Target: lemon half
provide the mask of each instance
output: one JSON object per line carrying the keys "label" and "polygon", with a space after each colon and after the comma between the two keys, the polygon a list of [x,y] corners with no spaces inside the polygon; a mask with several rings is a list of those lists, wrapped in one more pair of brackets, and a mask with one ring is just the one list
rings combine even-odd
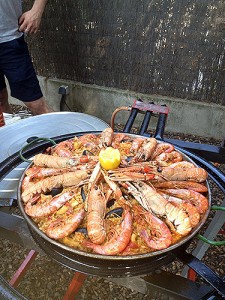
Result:
{"label": "lemon half", "polygon": [[102,149],[99,154],[99,160],[102,167],[106,170],[108,170],[118,168],[118,165],[119,167],[121,161],[121,157],[120,153],[118,149],[115,149],[111,147],[107,147],[106,149]]}

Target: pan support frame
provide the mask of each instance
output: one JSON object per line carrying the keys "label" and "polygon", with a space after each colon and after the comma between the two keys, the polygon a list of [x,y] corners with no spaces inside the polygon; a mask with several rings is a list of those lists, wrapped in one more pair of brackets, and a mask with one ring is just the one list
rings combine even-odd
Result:
{"label": "pan support frame", "polygon": [[[145,276],[118,278],[108,278],[108,280],[145,294],[153,295],[153,293],[163,293],[173,299],[219,299],[214,297],[214,289],[206,284],[200,284],[192,281],[186,277],[187,273],[187,266],[183,271],[182,276],[178,276],[161,270]],[[32,249],[42,254],[45,254],[31,237],[29,230],[24,219],[15,213],[14,208],[2,207],[0,210],[0,237],[5,238],[13,242],[18,243],[24,247],[30,249]],[[213,219],[204,234],[206,238],[213,240],[224,223],[224,216],[221,211],[217,211]],[[153,136],[163,141],[163,136],[167,114],[160,113],[158,117],[158,122],[155,135]],[[190,158],[196,159],[198,164],[205,166],[210,169],[210,164],[203,160],[209,157],[208,147],[206,150],[205,146],[195,155],[195,154]],[[200,241],[199,242],[193,253],[200,260],[204,255],[209,246],[210,245]],[[218,178],[215,166],[212,170],[212,177],[218,179],[218,183],[222,186],[222,190],[224,190],[225,180],[225,175],[220,173]],[[124,129],[124,132],[130,132],[130,129],[136,116],[132,114],[138,109],[135,106],[131,111],[131,115]],[[187,154],[195,153],[195,147],[187,147],[170,140],[173,143],[178,147],[176,148],[182,147],[181,151],[185,152],[187,148]],[[224,152],[221,156],[221,147],[218,152],[210,148],[210,153],[217,154],[216,158],[213,155],[211,159],[216,159],[216,162],[220,156],[223,164],[224,160]],[[140,134],[145,136],[145,131],[148,126],[149,118],[150,117],[144,119]],[[222,206],[225,206],[225,200],[224,198]],[[204,158],[202,159],[197,155],[200,155]],[[214,171],[216,174],[214,177]]]}

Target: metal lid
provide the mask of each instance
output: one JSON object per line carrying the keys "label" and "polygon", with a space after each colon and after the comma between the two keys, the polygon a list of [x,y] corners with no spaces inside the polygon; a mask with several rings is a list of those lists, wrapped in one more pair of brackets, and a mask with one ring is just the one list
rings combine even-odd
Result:
{"label": "metal lid", "polygon": [[109,125],[97,117],[82,113],[74,112],[58,112],[54,113],[44,114],[36,116],[23,119],[15,123],[0,128],[1,143],[0,148],[0,161],[2,161],[8,157],[21,149],[27,143],[27,139],[33,136],[42,137],[48,138],[61,135],[78,132],[93,131],[101,131],[110,126]]}
{"label": "metal lid", "polygon": [[[110,126],[100,119],[87,114],[75,112],[57,112],[53,113],[45,114],[27,118],[6,126],[0,127],[0,162],[22,149],[27,143],[27,139],[34,136],[45,138],[49,138],[71,133],[91,131],[101,131]],[[10,172],[0,183],[0,191],[1,197],[11,198],[15,198],[17,197],[16,193],[19,180],[21,176],[28,164],[29,163],[24,162]]]}

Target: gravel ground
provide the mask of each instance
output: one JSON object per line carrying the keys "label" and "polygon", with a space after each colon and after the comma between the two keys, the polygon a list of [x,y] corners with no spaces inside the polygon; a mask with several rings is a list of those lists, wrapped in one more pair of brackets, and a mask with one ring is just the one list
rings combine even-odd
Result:
{"label": "gravel ground", "polygon": [[[75,272],[61,265],[44,255],[38,254],[24,278],[17,288],[20,293],[30,300],[61,300],[63,297]],[[134,300],[145,299],[169,299],[165,296],[161,295],[145,295],[125,287],[122,287],[106,279],[96,276],[88,276],[81,288],[76,298],[80,300],[93,300],[102,299],[115,300],[130,299]],[[12,243],[5,239],[0,239],[0,259],[1,263],[0,270],[1,275],[8,281],[10,280],[17,269],[30,251],[17,244]],[[225,263],[224,258],[225,250],[225,246],[218,247],[214,246],[210,246],[202,260],[206,264],[217,273],[221,277],[225,277]],[[167,137],[195,142],[220,145],[221,141],[195,136],[179,134],[166,133],[163,137]],[[213,205],[219,205],[222,201],[224,196],[214,183],[210,183],[212,193]],[[184,267],[181,262],[175,261],[168,266],[162,269],[176,274],[180,274]],[[189,253],[193,250],[198,239],[194,239],[188,249]],[[215,213],[211,212],[205,227],[207,225]],[[23,107],[13,106],[14,112],[24,108]],[[217,165],[224,173],[225,165]],[[222,240],[223,235],[218,235],[217,240]],[[117,129],[121,129],[121,125],[117,125]],[[197,281],[202,281],[198,277]],[[201,229],[203,233],[205,228]]]}

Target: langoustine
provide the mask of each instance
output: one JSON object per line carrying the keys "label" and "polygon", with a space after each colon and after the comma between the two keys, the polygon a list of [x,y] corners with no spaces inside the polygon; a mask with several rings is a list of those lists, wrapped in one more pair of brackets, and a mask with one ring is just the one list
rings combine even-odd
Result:
{"label": "langoustine", "polygon": [[197,167],[191,163],[187,165],[186,163],[184,164],[175,163],[169,166],[165,167],[159,168],[155,165],[154,161],[149,163],[143,162],[138,163],[140,164],[134,164],[133,166],[111,170],[109,171],[111,179],[115,181],[134,181],[136,180],[147,181],[151,180],[152,182],[179,181],[189,181],[201,183],[206,181],[208,174],[205,169]]}
{"label": "langoustine", "polygon": [[207,211],[208,207],[208,199],[203,195],[202,194],[192,190],[184,189],[166,189],[161,191],[167,194],[192,202],[191,203],[198,209],[199,213],[204,213]]}
{"label": "langoustine", "polygon": [[203,184],[195,182],[196,181],[173,181],[173,180],[171,181],[155,182],[154,185],[155,188],[164,189],[181,189],[183,188],[192,190],[198,192],[202,193],[206,193],[208,190],[207,186]]}
{"label": "langoustine", "polygon": [[187,169],[176,167],[178,168],[167,167],[162,170],[161,174],[164,179],[172,181],[174,180],[178,181],[182,181],[184,180],[188,181],[205,182],[208,176],[208,174],[206,170],[202,168],[195,167],[189,168],[185,168]]}
{"label": "langoustine", "polygon": [[76,156],[70,157],[72,158],[64,157],[60,157],[52,155],[42,154],[38,154],[34,156],[33,162],[35,166],[51,168],[59,169],[68,168],[72,169],[78,165],[82,164],[86,164],[92,162],[96,162],[98,158],[94,156],[89,156],[85,155],[74,157]]}
{"label": "langoustine", "polygon": [[151,212],[157,215],[165,218],[168,225],[170,226],[172,230],[176,231],[179,235],[185,235],[190,232],[192,228],[191,223],[188,216],[184,211],[173,205],[168,201],[153,188],[147,184],[143,182],[126,182],[128,190],[134,197],[146,210]]}
{"label": "langoustine", "polygon": [[23,191],[21,196],[24,203],[26,203],[30,200],[32,200],[32,197],[37,194],[44,193],[48,191],[51,191],[53,188],[66,187],[76,186],[88,177],[88,172],[84,170],[77,170],[77,171],[49,177],[43,179],[33,184]]}

